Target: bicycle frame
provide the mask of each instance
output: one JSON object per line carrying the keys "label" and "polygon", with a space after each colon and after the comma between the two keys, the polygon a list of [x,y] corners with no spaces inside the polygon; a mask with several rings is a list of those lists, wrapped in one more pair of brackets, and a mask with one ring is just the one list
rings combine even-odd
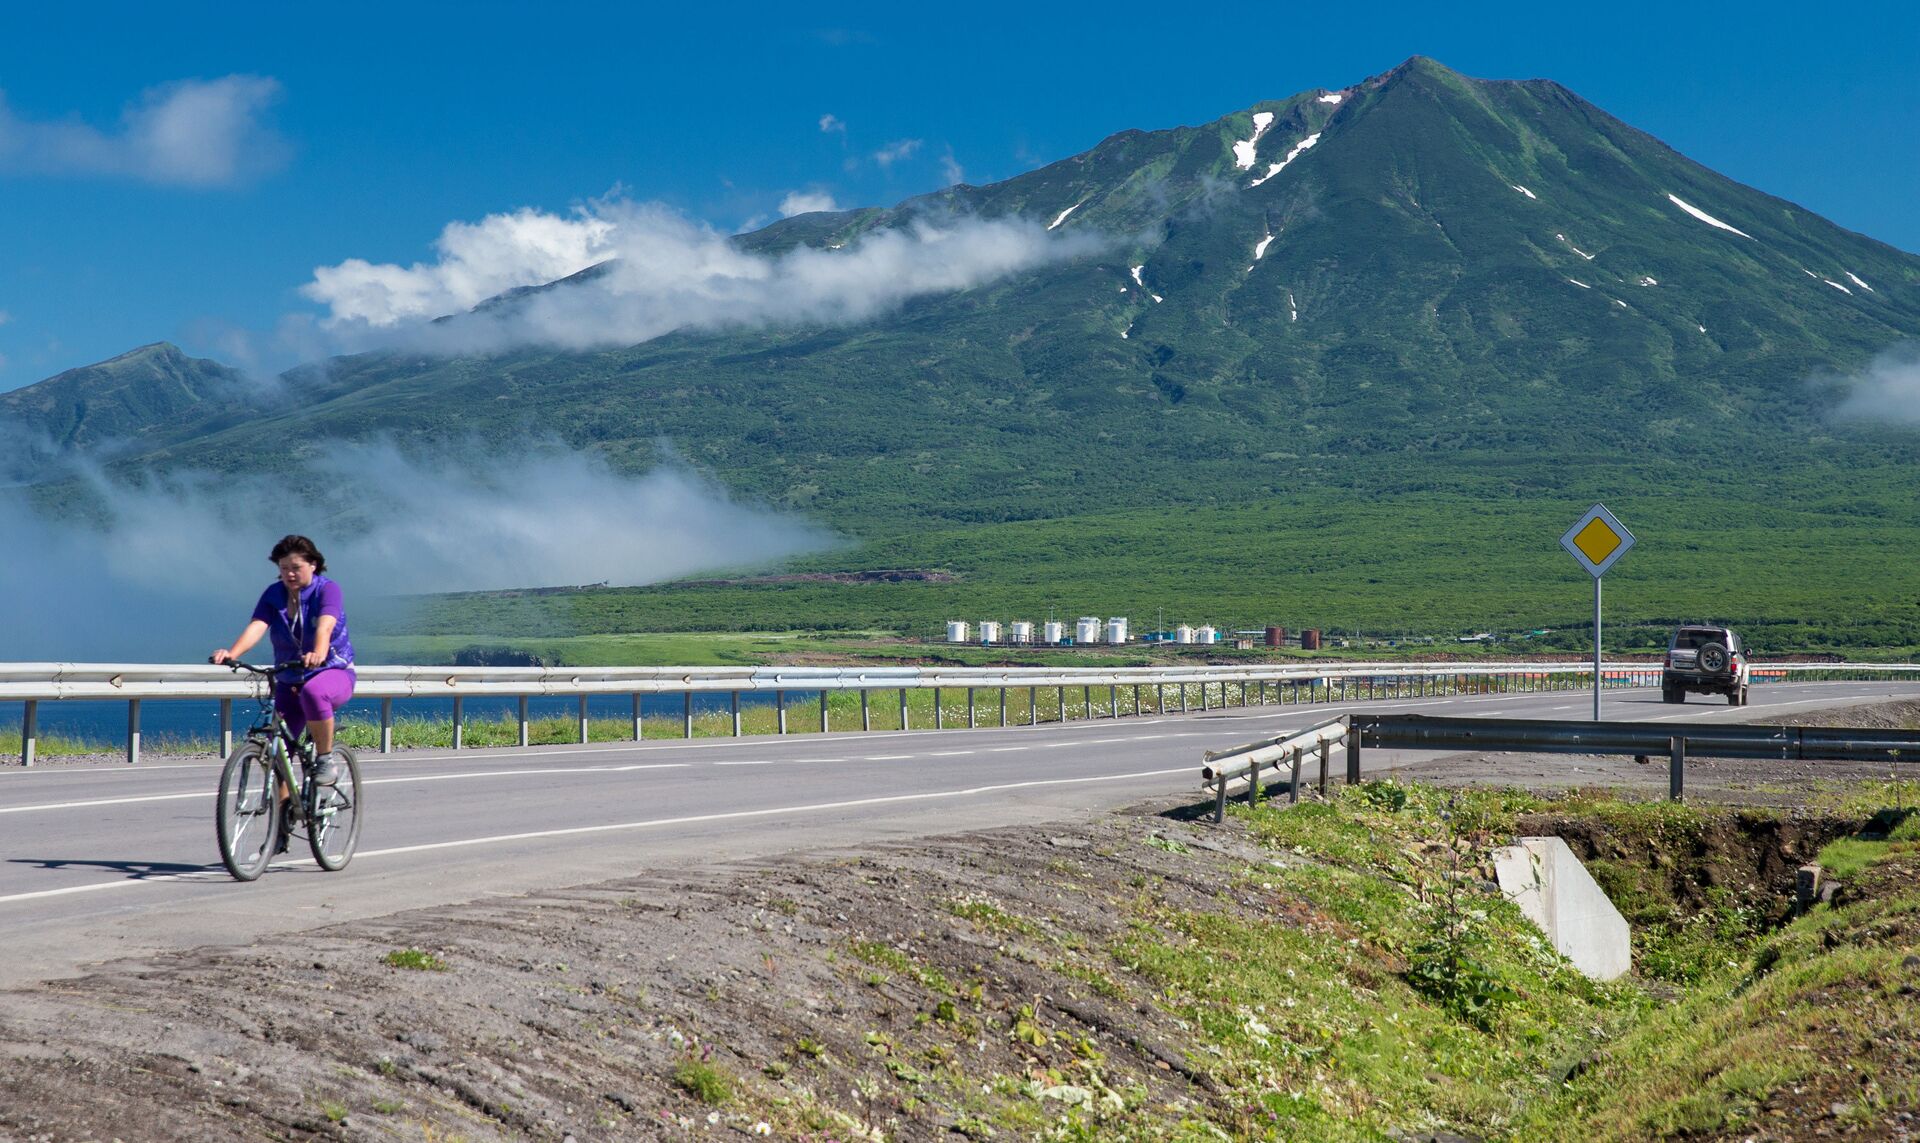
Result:
{"label": "bicycle frame", "polygon": [[[261,743],[287,793],[292,815],[296,821],[304,822],[308,816],[304,797],[306,767],[311,763],[310,743],[294,736],[274,701],[274,677],[279,671],[302,666],[299,661],[278,663],[268,669],[230,660],[228,666],[252,675],[256,686],[257,715],[243,737]],[[294,773],[293,760],[296,756],[302,762],[299,776]]]}

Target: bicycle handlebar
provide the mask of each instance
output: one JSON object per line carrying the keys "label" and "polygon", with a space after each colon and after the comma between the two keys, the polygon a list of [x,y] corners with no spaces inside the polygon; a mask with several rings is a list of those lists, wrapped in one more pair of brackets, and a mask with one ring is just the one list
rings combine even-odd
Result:
{"label": "bicycle handlebar", "polygon": [[[295,660],[275,663],[270,667],[258,666],[235,659],[231,659],[224,663],[218,663],[214,665],[224,665],[237,672],[245,672],[257,675],[273,675],[285,670],[304,668],[306,664],[301,660]],[[208,662],[214,662],[210,656]]]}

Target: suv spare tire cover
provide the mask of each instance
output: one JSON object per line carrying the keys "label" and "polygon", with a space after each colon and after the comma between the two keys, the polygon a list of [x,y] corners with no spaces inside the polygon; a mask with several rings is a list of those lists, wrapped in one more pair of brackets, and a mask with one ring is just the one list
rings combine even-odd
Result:
{"label": "suv spare tire cover", "polygon": [[1730,659],[1727,647],[1719,642],[1708,642],[1698,648],[1696,662],[1700,670],[1709,673],[1721,673],[1728,670]]}

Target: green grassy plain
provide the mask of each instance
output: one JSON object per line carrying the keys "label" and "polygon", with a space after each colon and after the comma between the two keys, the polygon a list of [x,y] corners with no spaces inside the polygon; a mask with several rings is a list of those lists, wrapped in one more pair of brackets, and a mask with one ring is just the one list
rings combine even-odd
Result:
{"label": "green grassy plain", "polygon": [[[1528,640],[1527,650],[1578,651],[1591,646],[1592,580],[1558,545],[1559,537],[1591,502],[1588,498],[1501,499],[1437,492],[1377,498],[1319,493],[1238,506],[1154,508],[920,532],[798,561],[788,570],[939,569],[950,581],[839,583],[752,580],[537,593],[493,592],[422,598],[390,613],[388,629],[453,647],[491,640],[584,642],[552,646],[603,661],[654,662],[669,649],[693,662],[739,661],[809,646],[806,639],[752,634],[745,644],[713,641],[610,643],[589,638],[642,633],[893,632],[938,642],[946,620],[1127,615],[1138,632],[1186,621],[1246,630],[1272,624],[1396,640],[1429,637],[1457,652],[1459,633],[1552,631]],[[1899,659],[1920,648],[1920,525],[1920,499],[1895,495],[1906,474],[1885,469],[1839,486],[1757,472],[1750,487],[1668,496],[1643,489],[1607,502],[1639,542],[1605,577],[1603,632],[1610,650],[1657,652],[1678,620],[1732,622],[1759,654],[1842,653]]]}

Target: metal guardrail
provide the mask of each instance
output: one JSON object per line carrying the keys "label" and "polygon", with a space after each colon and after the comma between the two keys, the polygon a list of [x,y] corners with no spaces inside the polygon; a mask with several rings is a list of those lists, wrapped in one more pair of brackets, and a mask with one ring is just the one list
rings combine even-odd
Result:
{"label": "metal guardrail", "polygon": [[1215,822],[1224,820],[1225,806],[1232,786],[1244,780],[1250,802],[1257,802],[1260,791],[1260,773],[1263,766],[1290,764],[1289,802],[1298,802],[1301,763],[1309,750],[1317,752],[1319,763],[1319,791],[1324,796],[1327,790],[1330,750],[1336,744],[1346,745],[1352,751],[1350,717],[1344,715],[1304,730],[1291,732],[1205,754],[1206,764],[1202,769],[1202,781],[1215,789]]}
{"label": "metal guardrail", "polygon": [[1370,747],[1420,750],[1631,755],[1643,759],[1662,754],[1669,760],[1669,798],[1682,800],[1687,756],[1771,760],[1815,760],[1920,763],[1920,731],[1856,727],[1813,727],[1693,722],[1663,723],[1449,717],[1394,714],[1350,713],[1316,727],[1205,754],[1201,783],[1215,793],[1215,821],[1223,820],[1228,794],[1243,781],[1250,803],[1258,801],[1261,766],[1291,761],[1290,801],[1298,801],[1300,760],[1309,749],[1317,749],[1321,761],[1320,792],[1326,794],[1329,746],[1337,743],[1345,746],[1348,784],[1359,784],[1364,750]]}
{"label": "metal guardrail", "polygon": [[[519,698],[519,742],[528,742],[527,698],[538,696],[578,697],[579,742],[587,741],[587,699],[591,696],[632,695],[632,737],[643,734],[641,699],[647,695],[682,694],[682,732],[694,736],[695,695],[729,694],[732,732],[739,735],[742,694],[772,695],[780,733],[788,733],[789,697],[818,695],[820,727],[828,729],[828,695],[853,691],[861,695],[861,729],[871,729],[870,694],[898,690],[901,728],[909,726],[907,694],[918,689],[934,691],[933,728],[944,728],[943,689],[967,692],[966,725],[980,724],[977,691],[998,692],[997,725],[1009,726],[1007,694],[1026,689],[1028,722],[1041,720],[1040,692],[1053,690],[1053,716],[1068,719],[1068,690],[1080,689],[1080,717],[1096,717],[1095,688],[1107,688],[1104,717],[1221,706],[1339,702],[1459,693],[1522,692],[1591,687],[1591,663],[1464,663],[1358,662],[1108,668],[1062,667],[656,667],[588,668],[371,666],[359,667],[355,698],[380,702],[382,752],[391,751],[394,699],[440,699],[452,702],[454,749],[463,747],[463,699],[481,696]],[[140,704],[145,701],[218,700],[221,704],[219,731],[223,753],[231,746],[231,702],[251,698],[251,683],[213,665],[41,663],[0,663],[0,702],[24,703],[21,761],[33,764],[39,702],[106,700],[128,702],[127,758],[137,762],[140,752]],[[1861,677],[1861,673],[1920,673],[1920,664],[1885,665],[1790,663],[1759,666],[1773,676]],[[1601,667],[1608,687],[1657,686],[1659,663],[1618,662]]]}

